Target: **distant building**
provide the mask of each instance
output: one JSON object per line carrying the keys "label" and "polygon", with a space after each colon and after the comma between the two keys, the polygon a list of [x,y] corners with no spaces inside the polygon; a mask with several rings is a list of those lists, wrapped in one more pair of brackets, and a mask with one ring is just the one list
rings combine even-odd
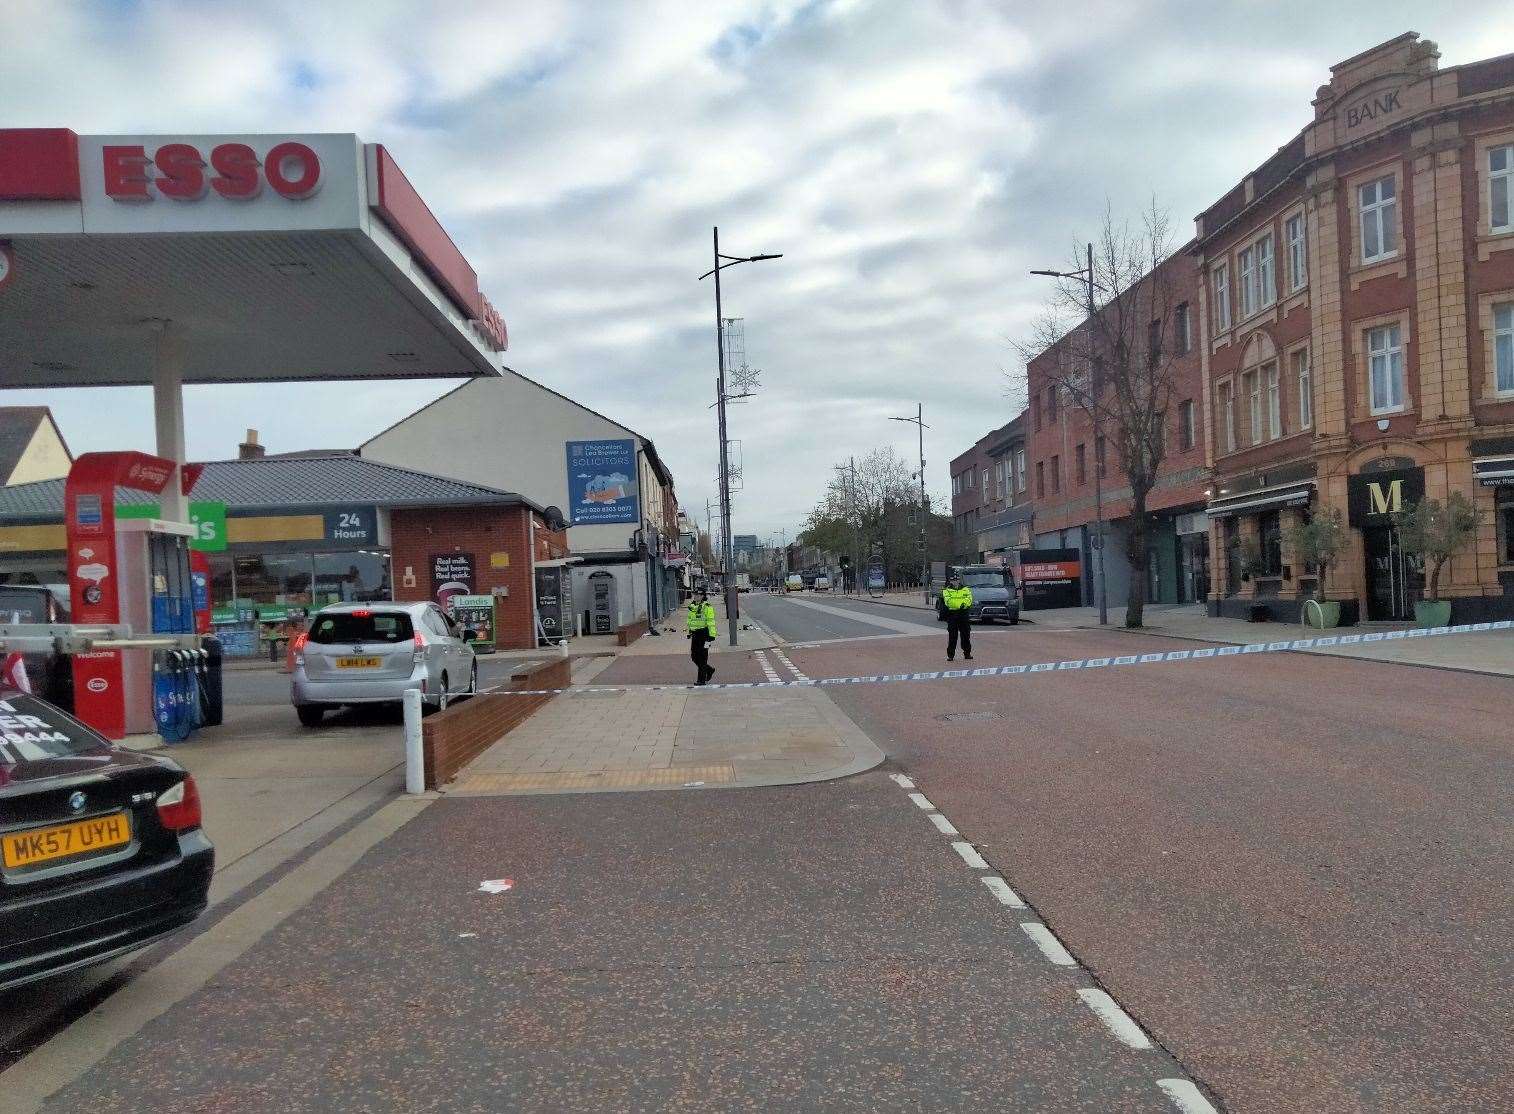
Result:
{"label": "distant building", "polygon": [[956,563],[976,563],[986,560],[1002,559],[1012,565],[1014,552],[1032,545],[1033,505],[1029,489],[1024,413],[982,437],[968,450],[951,461],[953,534],[952,561]]}
{"label": "distant building", "polygon": [[8,486],[66,477],[74,460],[54,420],[49,407],[44,406],[0,407],[0,486]]}

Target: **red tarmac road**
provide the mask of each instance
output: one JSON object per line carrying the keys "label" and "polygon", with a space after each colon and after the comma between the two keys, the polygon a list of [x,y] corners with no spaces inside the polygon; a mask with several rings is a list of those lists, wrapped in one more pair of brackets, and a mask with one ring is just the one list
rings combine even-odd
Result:
{"label": "red tarmac road", "polygon": [[[946,682],[837,687],[826,690],[1005,874],[1109,989],[1233,1111],[1514,1111],[1514,960],[1514,831],[1511,709],[1514,681],[1425,668],[1290,654]],[[789,654],[810,677],[944,669],[944,638],[907,638],[824,646]],[[1166,649],[1189,644],[1121,632],[1022,633],[980,641],[977,664],[1009,664]]]}

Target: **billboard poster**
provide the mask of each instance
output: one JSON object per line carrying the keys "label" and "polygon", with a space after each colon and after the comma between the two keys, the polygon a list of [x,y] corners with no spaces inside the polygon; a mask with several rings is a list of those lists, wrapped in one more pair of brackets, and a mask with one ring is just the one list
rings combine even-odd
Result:
{"label": "billboard poster", "polygon": [[453,601],[456,597],[474,594],[474,559],[471,553],[449,552],[431,555],[431,587],[432,599],[449,615],[453,613]]}
{"label": "billboard poster", "polygon": [[566,453],[570,525],[637,523],[639,519],[636,476],[635,443],[632,439],[566,441]]}
{"label": "billboard poster", "polygon": [[1023,605],[1027,610],[1080,606],[1082,602],[1081,573],[1082,567],[1080,550],[1075,549],[1028,549],[1020,551],[1019,571]]}

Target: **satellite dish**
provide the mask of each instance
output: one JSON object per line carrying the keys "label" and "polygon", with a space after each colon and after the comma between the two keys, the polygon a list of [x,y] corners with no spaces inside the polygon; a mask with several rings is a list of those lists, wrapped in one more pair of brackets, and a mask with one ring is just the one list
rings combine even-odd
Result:
{"label": "satellite dish", "polygon": [[556,531],[566,528],[567,522],[561,510],[555,506],[547,506],[542,513],[548,529]]}

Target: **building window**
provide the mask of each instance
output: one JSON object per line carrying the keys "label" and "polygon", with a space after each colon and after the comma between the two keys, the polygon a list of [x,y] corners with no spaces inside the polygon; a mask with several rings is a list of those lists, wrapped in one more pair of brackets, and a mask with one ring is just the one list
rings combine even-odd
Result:
{"label": "building window", "polygon": [[1096,438],[1095,447],[1095,461],[1097,472],[1100,477],[1104,477],[1107,475],[1106,458],[1106,445],[1104,436],[1100,436]]}
{"label": "building window", "polygon": [[1025,451],[1021,449],[1015,452],[1015,466],[1017,490],[1021,492],[1025,491],[1027,484]]}
{"label": "building window", "polygon": [[1490,232],[1501,233],[1514,231],[1514,204],[1511,200],[1511,195],[1514,191],[1514,145],[1508,145],[1489,149],[1489,196]]}
{"label": "building window", "polygon": [[1258,240],[1256,245],[1257,261],[1257,308],[1262,310],[1276,301],[1276,279],[1273,235],[1269,233]]}
{"label": "building window", "polygon": [[1041,396],[1038,390],[1032,397],[1032,413],[1034,430],[1038,432],[1042,429]]}
{"label": "building window", "polygon": [[1054,385],[1047,390],[1047,419],[1049,423],[1053,423],[1057,422],[1059,414],[1059,401],[1057,388]]}
{"label": "building window", "polygon": [[1249,444],[1256,445],[1262,441],[1262,406],[1261,379],[1257,369],[1244,373],[1242,380],[1242,389],[1248,401],[1249,429]]}
{"label": "building window", "polygon": [[1273,439],[1281,437],[1283,433],[1279,371],[1276,361],[1272,361],[1263,367],[1267,398],[1268,438]]}
{"label": "building window", "polygon": [[1367,332],[1369,364],[1370,407],[1373,414],[1402,410],[1405,404],[1404,367],[1400,325],[1395,324],[1371,329]]}
{"label": "building window", "polygon": [[1290,292],[1298,291],[1307,284],[1307,249],[1305,236],[1306,228],[1306,219],[1303,212],[1299,212],[1285,222],[1285,238],[1287,243],[1289,287]]}
{"label": "building window", "polygon": [[1174,332],[1178,355],[1186,354],[1192,349],[1189,310],[1189,306],[1187,302],[1177,304],[1174,313]]}
{"label": "building window", "polygon": [[1506,303],[1493,306],[1494,334],[1495,388],[1499,394],[1514,393],[1514,303]]}
{"label": "building window", "polygon": [[1162,344],[1162,321],[1158,319],[1150,322],[1148,326],[1148,359],[1154,366],[1160,359]]}
{"label": "building window", "polygon": [[1051,489],[1053,493],[1060,492],[1060,455],[1054,454],[1051,458]]}
{"label": "building window", "polygon": [[1217,424],[1220,453],[1230,453],[1235,451],[1235,423],[1233,389],[1232,382],[1226,381],[1218,386],[1218,416]]}
{"label": "building window", "polygon": [[1044,467],[1044,462],[1038,461],[1036,465],[1036,493],[1038,498],[1044,498],[1046,494]]}
{"label": "building window", "polygon": [[1180,451],[1189,451],[1194,447],[1195,437],[1195,405],[1193,400],[1184,400],[1179,407],[1179,443]]}
{"label": "building window", "polygon": [[1394,177],[1390,175],[1358,187],[1362,256],[1362,262],[1367,263],[1391,257],[1397,253],[1396,186]]}
{"label": "building window", "polygon": [[990,471],[985,467],[982,471],[982,481],[981,488],[985,502],[991,498],[990,479]]}
{"label": "building window", "polygon": [[1230,298],[1228,271],[1228,264],[1222,261],[1213,268],[1211,278],[1214,303],[1214,323],[1217,331],[1229,330],[1231,323]]}
{"label": "building window", "polygon": [[1080,486],[1086,484],[1085,445],[1080,443],[1076,446],[1075,453],[1075,469],[1076,481]]}
{"label": "building window", "polygon": [[1308,351],[1306,347],[1293,353],[1292,360],[1298,400],[1298,413],[1299,429],[1309,429],[1312,425],[1312,386]]}
{"label": "building window", "polygon": [[971,490],[974,488],[976,471],[975,469],[969,469],[964,475],[966,489]]}
{"label": "building window", "polygon": [[1253,248],[1247,247],[1239,252],[1237,257],[1238,269],[1238,285],[1240,316],[1243,320],[1251,315],[1256,308],[1253,289],[1254,283],[1254,263]]}

